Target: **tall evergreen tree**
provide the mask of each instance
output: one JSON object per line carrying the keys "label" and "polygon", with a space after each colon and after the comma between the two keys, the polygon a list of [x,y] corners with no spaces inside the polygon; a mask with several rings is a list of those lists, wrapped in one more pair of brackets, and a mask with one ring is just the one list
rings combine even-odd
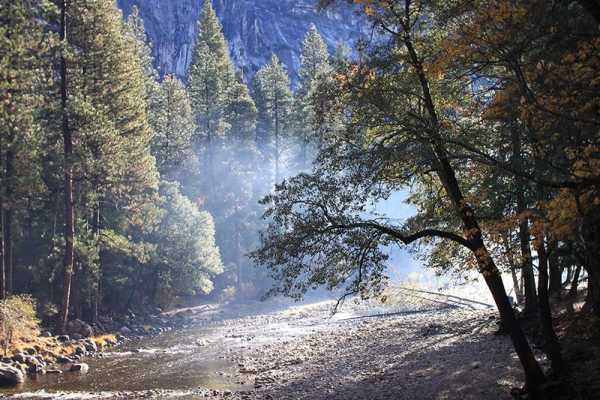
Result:
{"label": "tall evergreen tree", "polygon": [[301,61],[301,65],[299,71],[300,80],[294,103],[294,109],[297,140],[298,140],[300,149],[299,153],[299,166],[302,170],[306,169],[309,159],[309,149],[311,144],[321,147],[321,138],[319,134],[319,130],[314,111],[315,107],[312,103],[312,95],[318,85],[319,80],[324,79],[326,75],[331,72],[328,49],[325,42],[319,33],[315,25],[311,24],[302,44]]}
{"label": "tall evergreen tree", "polygon": [[49,44],[52,39],[51,35],[44,28],[43,23],[49,16],[49,2],[44,1],[34,4],[25,0],[10,1],[2,0],[0,4],[0,299],[4,298],[7,292],[11,292],[13,279],[15,218],[19,207],[23,206],[21,199],[28,197],[30,186],[36,178],[36,166],[37,156],[35,142],[39,136],[39,122],[35,119],[36,110],[42,106],[43,98],[40,94],[44,79],[45,70],[49,69]]}
{"label": "tall evergreen tree", "polygon": [[264,66],[257,73],[255,77],[254,89],[257,102],[259,119],[257,123],[258,135],[263,137],[259,140],[267,140],[270,144],[270,154],[274,164],[274,179],[277,184],[282,176],[282,165],[287,136],[291,123],[292,96],[289,78],[284,66],[280,62],[277,56],[273,53],[271,63]]}
{"label": "tall evergreen tree", "polygon": [[[79,273],[93,277],[90,284],[93,288],[84,292],[99,297],[96,289],[100,279],[101,263],[99,238],[103,229],[110,229],[120,209],[137,210],[147,199],[148,189],[157,187],[157,175],[153,158],[149,152],[152,131],[149,126],[145,107],[139,107],[139,101],[146,98],[145,80],[137,53],[138,41],[124,32],[121,14],[112,2],[81,1],[76,3],[63,4],[64,48],[69,50],[68,58],[63,56],[63,76],[61,83],[63,98],[63,132],[65,147],[66,171],[65,175],[67,203],[66,228],[65,277],[61,326],[65,326],[68,316],[70,297],[70,281],[75,262],[75,252],[85,251],[75,246],[75,207],[80,221],[88,221],[84,226],[92,226],[97,243],[98,260],[95,266],[78,261]],[[79,182],[73,187],[73,180]]]}
{"label": "tall evergreen tree", "polygon": [[192,137],[195,128],[190,100],[184,85],[175,77],[167,74],[160,86],[160,97],[152,119],[155,132],[152,144],[152,149],[157,161],[157,167],[163,179],[175,180],[180,175],[179,170],[192,155]]}

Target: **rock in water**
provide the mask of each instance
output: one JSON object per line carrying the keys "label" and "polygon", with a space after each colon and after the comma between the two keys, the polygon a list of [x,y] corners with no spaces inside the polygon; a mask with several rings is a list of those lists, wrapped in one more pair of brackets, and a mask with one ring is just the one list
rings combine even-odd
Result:
{"label": "rock in water", "polygon": [[[276,54],[287,67],[293,82],[297,82],[300,57],[301,44],[311,23],[315,23],[332,53],[339,42],[344,42],[353,47],[358,38],[369,33],[369,24],[361,23],[360,18],[346,4],[342,7],[334,7],[318,13],[318,0],[213,0],[213,5],[222,23],[224,33],[229,43],[233,61],[242,69],[246,78],[250,80],[258,69],[269,61],[272,53]],[[161,74],[174,73],[181,78],[185,77],[191,62],[198,21],[203,4],[203,0],[118,0],[118,4],[124,11],[124,15],[129,15],[134,4],[138,7],[150,40],[153,45],[153,54]]]}
{"label": "rock in water", "polygon": [[98,351],[98,348],[96,344],[93,340],[88,338],[83,343],[83,344],[85,347],[86,351],[90,352],[95,353]]}
{"label": "rock in water", "polygon": [[88,372],[89,371],[89,367],[87,364],[83,363],[76,363],[78,364],[73,364],[70,369],[71,372],[78,372],[84,374]]}
{"label": "rock in water", "polygon": [[22,372],[18,369],[10,366],[2,365],[0,368],[0,387],[4,387],[13,386],[18,384],[24,382],[24,376]]}
{"label": "rock in water", "polygon": [[74,361],[74,360],[68,357],[64,356],[58,356],[57,359],[56,359],[59,364],[66,364],[73,363]]}

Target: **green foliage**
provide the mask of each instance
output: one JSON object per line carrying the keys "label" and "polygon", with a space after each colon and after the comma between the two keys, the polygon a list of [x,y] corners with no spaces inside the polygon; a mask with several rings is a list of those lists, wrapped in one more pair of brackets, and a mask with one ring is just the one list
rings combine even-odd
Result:
{"label": "green foliage", "polygon": [[0,342],[3,348],[5,356],[12,342],[23,337],[28,338],[38,334],[39,321],[36,314],[36,302],[31,296],[25,295],[12,296],[0,301]]}
{"label": "green foliage", "polygon": [[184,85],[175,77],[169,74],[163,80],[160,86],[160,91],[155,101],[155,110],[152,116],[152,124],[154,131],[152,146],[152,151],[156,158],[157,167],[163,178],[172,179],[178,176],[179,169],[183,167],[186,161],[192,157],[192,138],[195,128],[190,100]]}
{"label": "green foliage", "polygon": [[179,192],[178,184],[163,182],[161,186],[161,196],[164,209],[164,214],[156,231],[152,236],[152,241],[159,244],[156,253],[150,263],[155,266],[162,293],[192,295],[198,293],[209,293],[213,290],[212,278],[223,271],[220,255],[214,239],[214,225],[211,215],[201,210],[188,199]]}

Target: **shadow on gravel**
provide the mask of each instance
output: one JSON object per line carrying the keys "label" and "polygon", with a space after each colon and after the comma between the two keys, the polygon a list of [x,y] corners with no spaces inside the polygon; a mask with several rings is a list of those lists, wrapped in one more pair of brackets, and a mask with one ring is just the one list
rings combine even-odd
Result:
{"label": "shadow on gravel", "polygon": [[[376,335],[333,357],[327,363],[320,360],[307,360],[303,366],[302,374],[286,383],[265,389],[263,393],[265,399],[326,399],[397,400],[470,399],[474,400],[489,399],[511,399],[510,389],[521,384],[522,374],[508,338],[494,336],[491,329],[481,332],[495,321],[479,317],[453,322],[442,331],[425,332],[423,327],[419,327],[399,341],[390,336],[386,341]],[[394,328],[406,324],[400,319]]]}

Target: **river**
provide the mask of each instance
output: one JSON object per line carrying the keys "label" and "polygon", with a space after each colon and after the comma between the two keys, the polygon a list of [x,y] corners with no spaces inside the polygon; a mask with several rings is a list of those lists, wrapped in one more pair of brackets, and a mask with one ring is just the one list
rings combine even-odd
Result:
{"label": "river", "polygon": [[509,388],[520,384],[521,374],[509,340],[491,334],[494,329],[494,310],[442,306],[429,303],[424,306],[396,307],[351,303],[331,318],[332,301],[318,303],[277,307],[269,306],[228,308],[195,315],[189,326],[157,336],[133,340],[107,353],[84,360],[90,367],[88,374],[67,373],[30,378],[20,387],[0,393],[9,399],[58,399],[63,400],[86,399],[239,399],[289,400],[378,399],[478,399],[485,398],[508,399]]}

